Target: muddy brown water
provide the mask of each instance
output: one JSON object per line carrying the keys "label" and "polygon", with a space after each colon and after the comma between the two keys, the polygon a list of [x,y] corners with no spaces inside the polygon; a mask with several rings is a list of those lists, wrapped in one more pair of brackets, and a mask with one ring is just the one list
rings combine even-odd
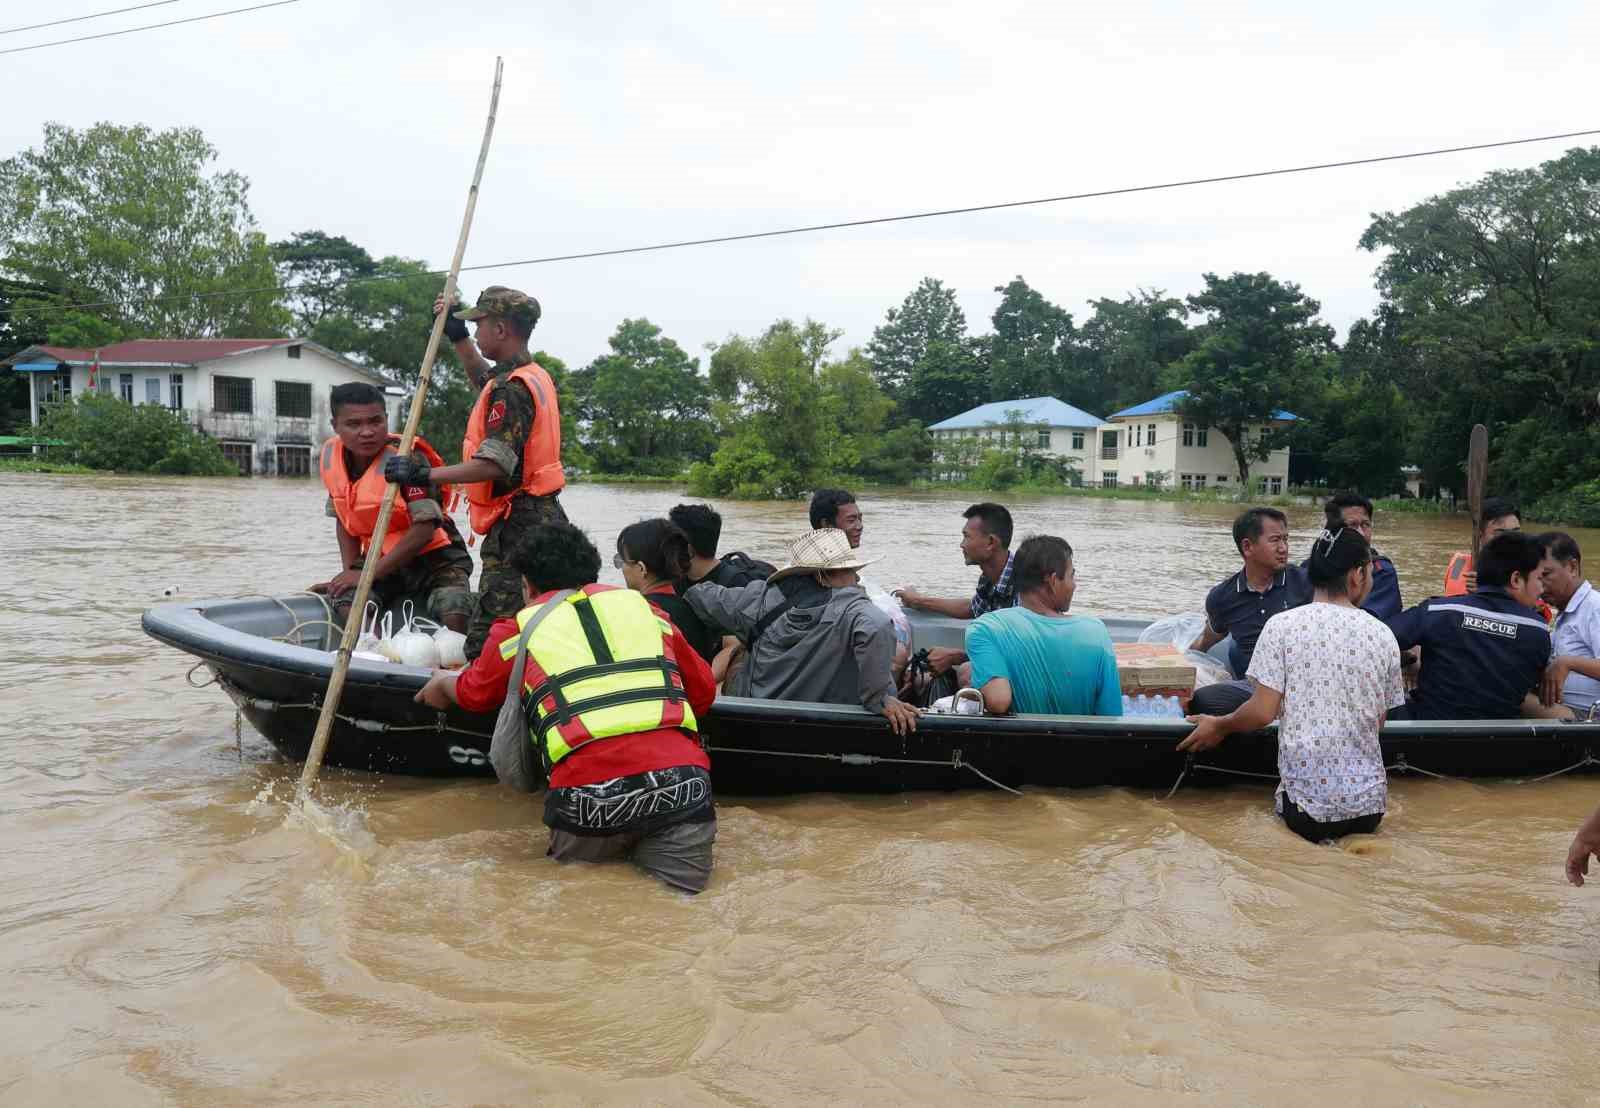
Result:
{"label": "muddy brown water", "polygon": [[[670,894],[626,867],[560,868],[545,859],[536,801],[478,782],[427,782],[326,771],[322,829],[285,819],[296,772],[246,727],[240,751],[227,698],[185,685],[186,657],[143,638],[137,616],[171,586],[186,598],[294,590],[327,575],[337,555],[317,490],[306,483],[5,476],[7,566],[0,576],[0,1103],[13,1104],[945,1103],[1075,1101],[1121,1104],[1579,1104],[1599,1101],[1593,1043],[1600,1006],[1600,888],[1569,889],[1559,871],[1573,828],[1600,798],[1600,781],[1569,777],[1532,785],[1396,780],[1382,833],[1345,849],[1310,847],[1276,825],[1267,785],[1156,795],[1118,789],[723,802],[714,883],[697,899]],[[1017,499],[1019,530],[1064,533],[1078,550],[1080,612],[1149,615],[1198,606],[1205,587],[1235,567],[1223,507],[1069,499]],[[965,495],[867,496],[865,547],[887,556],[868,576],[966,591],[973,581],[955,547]],[[1464,531],[1458,519],[1381,518],[1378,543],[1398,559],[1408,600],[1424,595]],[[675,489],[573,487],[565,504],[608,553],[619,526],[676,502]],[[726,544],[768,556],[803,522],[800,504],[725,504]],[[1292,512],[1298,552],[1317,516]]]}

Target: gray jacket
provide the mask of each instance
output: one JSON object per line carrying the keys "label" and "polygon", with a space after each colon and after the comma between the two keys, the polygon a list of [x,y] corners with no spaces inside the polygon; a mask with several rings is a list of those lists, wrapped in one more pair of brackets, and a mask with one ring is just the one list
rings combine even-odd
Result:
{"label": "gray jacket", "polygon": [[[798,604],[770,623],[738,677],[734,694],[759,698],[859,704],[867,710],[880,714],[886,699],[895,693],[890,669],[896,642],[890,618],[868,599],[863,587],[852,586],[828,590],[825,598],[815,592],[801,603],[823,600],[816,606]],[[785,601],[779,586],[756,580],[736,589],[705,582],[686,591],[685,599],[704,621],[747,642],[758,620]]]}

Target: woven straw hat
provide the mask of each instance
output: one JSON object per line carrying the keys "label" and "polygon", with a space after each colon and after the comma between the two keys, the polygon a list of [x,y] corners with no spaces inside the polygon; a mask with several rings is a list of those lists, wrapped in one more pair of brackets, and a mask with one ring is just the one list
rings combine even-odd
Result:
{"label": "woven straw hat", "polygon": [[844,531],[834,528],[822,528],[802,534],[791,541],[787,563],[768,578],[774,582],[795,574],[825,571],[859,569],[879,561],[881,557],[863,557],[851,547]]}

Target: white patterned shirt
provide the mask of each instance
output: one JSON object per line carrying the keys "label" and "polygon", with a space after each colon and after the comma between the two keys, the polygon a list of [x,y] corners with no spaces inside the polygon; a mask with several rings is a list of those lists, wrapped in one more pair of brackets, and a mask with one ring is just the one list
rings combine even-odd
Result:
{"label": "white patterned shirt", "polygon": [[1310,818],[1319,822],[1340,821],[1384,812],[1388,788],[1378,735],[1385,712],[1405,703],[1397,640],[1387,626],[1360,609],[1318,601],[1269,617],[1257,642],[1247,676],[1282,694],[1278,740],[1279,784],[1276,803],[1280,813],[1285,793]]}

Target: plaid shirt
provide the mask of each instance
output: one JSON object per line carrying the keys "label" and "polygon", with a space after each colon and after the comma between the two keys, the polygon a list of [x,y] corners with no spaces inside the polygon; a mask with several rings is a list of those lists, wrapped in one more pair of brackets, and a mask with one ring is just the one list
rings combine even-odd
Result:
{"label": "plaid shirt", "polygon": [[997,581],[992,583],[985,577],[981,577],[971,604],[972,617],[976,618],[992,611],[1014,607],[1017,600],[1012,584],[1014,553],[1010,553],[1004,568]]}

